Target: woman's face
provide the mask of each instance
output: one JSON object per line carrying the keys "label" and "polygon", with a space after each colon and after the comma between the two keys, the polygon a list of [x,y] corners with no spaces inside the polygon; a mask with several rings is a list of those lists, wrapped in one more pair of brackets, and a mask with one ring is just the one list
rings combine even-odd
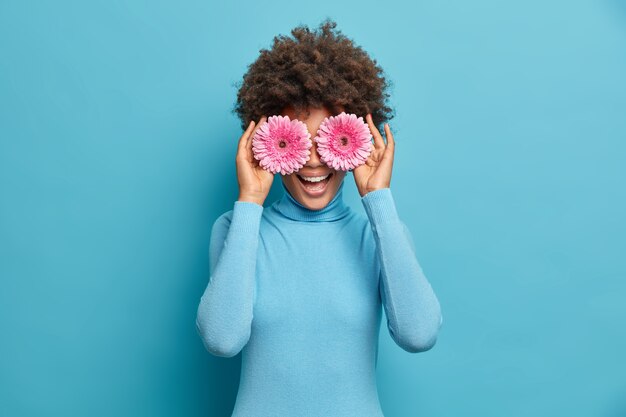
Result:
{"label": "woman's face", "polygon": [[[281,113],[282,116],[289,116],[290,119],[297,119],[305,123],[311,136],[312,145],[310,158],[300,170],[289,175],[281,175],[283,183],[293,197],[302,205],[312,210],[319,210],[325,207],[334,197],[346,174],[346,171],[336,170],[321,162],[317,149],[316,142],[312,139],[315,137],[319,127],[322,122],[327,116],[335,116],[325,108],[309,108],[310,113],[307,118],[305,111],[301,114],[296,114],[292,106],[288,106]],[[319,182],[308,182],[301,178],[301,176],[312,177],[326,176],[327,174],[329,177]]]}

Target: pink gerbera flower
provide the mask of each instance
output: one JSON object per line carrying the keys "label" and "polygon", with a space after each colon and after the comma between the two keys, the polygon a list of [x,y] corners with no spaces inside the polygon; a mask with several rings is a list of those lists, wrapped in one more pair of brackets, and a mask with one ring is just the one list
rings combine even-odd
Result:
{"label": "pink gerbera flower", "polygon": [[300,169],[310,158],[312,143],[310,139],[311,135],[308,131],[306,124],[296,119],[290,120],[288,116],[270,116],[264,124],[258,128],[252,140],[253,156],[258,160],[261,167],[274,174],[279,172],[283,175],[290,174]]}
{"label": "pink gerbera flower", "polygon": [[346,171],[351,170],[360,165],[364,164],[371,152],[371,135],[368,125],[364,122],[362,117],[358,117],[354,114],[347,114],[343,111],[341,114],[324,119],[318,130],[315,140],[317,144],[317,149],[320,155],[320,159],[331,168]]}

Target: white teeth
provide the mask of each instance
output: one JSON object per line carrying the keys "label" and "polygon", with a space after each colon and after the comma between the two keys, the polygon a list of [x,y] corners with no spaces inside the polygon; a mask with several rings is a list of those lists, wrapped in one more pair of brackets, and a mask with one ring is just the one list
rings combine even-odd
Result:
{"label": "white teeth", "polygon": [[300,177],[307,181],[312,182],[317,182],[322,181],[327,178],[330,174],[324,175],[326,176],[310,177],[303,176],[299,174],[298,174]]}

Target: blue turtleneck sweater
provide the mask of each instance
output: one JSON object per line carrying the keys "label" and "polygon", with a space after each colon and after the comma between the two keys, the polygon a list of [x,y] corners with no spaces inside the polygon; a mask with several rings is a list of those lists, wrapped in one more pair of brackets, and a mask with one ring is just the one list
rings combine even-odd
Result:
{"label": "blue turtleneck sweater", "polygon": [[409,352],[423,352],[433,347],[443,320],[439,302],[416,258],[413,240],[405,224],[399,219],[390,188],[375,190],[361,198],[367,217],[351,209],[343,200],[343,182],[331,202],[321,210],[310,210],[295,200],[281,182],[284,192],[282,197],[266,208],[256,203],[236,201],[232,210],[221,215],[213,225],[210,244],[210,279],[198,305],[196,324],[205,348],[215,356],[231,357],[242,351],[240,383],[232,417],[304,416],[309,417],[383,417],[377,391],[376,376],[379,331],[383,306],[390,335],[397,345]]}

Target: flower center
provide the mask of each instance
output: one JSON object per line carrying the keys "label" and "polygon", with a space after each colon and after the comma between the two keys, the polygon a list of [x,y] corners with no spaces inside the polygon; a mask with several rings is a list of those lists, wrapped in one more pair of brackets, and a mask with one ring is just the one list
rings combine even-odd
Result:
{"label": "flower center", "polygon": [[282,139],[279,143],[279,147],[281,148],[285,148],[286,146],[286,142],[283,140]]}
{"label": "flower center", "polygon": [[348,138],[344,136],[343,135],[340,139],[341,144],[342,146],[346,146],[348,143]]}

